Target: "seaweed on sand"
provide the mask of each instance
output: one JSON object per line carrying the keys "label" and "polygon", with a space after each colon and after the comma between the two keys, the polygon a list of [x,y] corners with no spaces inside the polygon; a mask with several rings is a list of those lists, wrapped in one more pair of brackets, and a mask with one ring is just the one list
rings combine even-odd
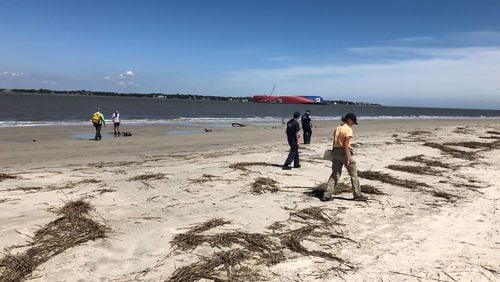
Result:
{"label": "seaweed on sand", "polygon": [[444,145],[451,146],[457,146],[469,148],[474,149],[480,149],[485,148],[483,149],[489,150],[494,149],[500,147],[500,141],[487,142],[467,141],[463,141],[461,142],[454,142],[444,143]]}
{"label": "seaweed on sand", "polygon": [[427,136],[433,134],[429,131],[421,130],[414,130],[407,133],[411,136],[416,136],[425,135]]}
{"label": "seaweed on sand", "polygon": [[420,154],[420,155],[411,156],[403,158],[402,161],[406,161],[417,162],[422,163],[428,166],[434,167],[451,168],[451,166],[450,165],[436,160],[432,160],[426,159],[425,160],[424,155]]}
{"label": "seaweed on sand", "polygon": [[486,131],[486,133],[496,135],[500,135],[500,131]]}
{"label": "seaweed on sand", "polygon": [[167,178],[165,174],[161,173],[154,173],[156,174],[149,173],[145,173],[147,174],[138,175],[129,179],[129,181],[141,181],[156,180],[165,179]]}
{"label": "seaweed on sand", "polygon": [[0,173],[0,182],[1,182],[7,179],[17,179],[18,177],[14,175],[4,173]]}
{"label": "seaweed on sand", "polygon": [[395,165],[388,165],[387,168],[392,170],[405,172],[419,175],[423,174],[437,176],[441,176],[442,174],[441,172],[437,170],[427,166],[415,166]]}
{"label": "seaweed on sand", "polygon": [[441,191],[431,191],[432,196],[440,198],[443,198],[447,200],[448,201],[453,202],[458,198],[460,198],[457,195],[451,194],[447,192]]}
{"label": "seaweed on sand", "polygon": [[273,164],[265,162],[240,162],[229,165],[231,166],[228,167],[235,170],[249,171],[250,170],[246,167],[257,166],[273,166]]}
{"label": "seaweed on sand", "polygon": [[285,233],[280,234],[280,239],[282,244],[287,248],[292,251],[308,256],[314,256],[336,261],[340,263],[345,263],[345,260],[332,254],[321,251],[309,250],[302,245],[302,241],[308,237],[314,234],[315,230],[320,227],[316,225],[307,225]]}
{"label": "seaweed on sand", "polygon": [[83,243],[100,238],[106,238],[109,228],[89,218],[88,215],[93,208],[89,203],[82,200],[77,200],[66,203],[62,208],[54,210],[59,218],[43,226],[35,232],[31,242],[28,244],[29,248],[25,251],[16,255],[8,254],[0,259],[0,281],[16,281],[23,280],[35,270],[40,265],[57,255],[68,249]]}
{"label": "seaweed on sand", "polygon": [[204,237],[199,234],[201,233],[214,228],[225,225],[230,223],[230,221],[227,221],[221,218],[214,218],[198,225],[191,227],[187,232],[178,234],[174,236],[171,242],[172,246],[174,246],[178,249],[183,250],[191,250],[202,244],[204,241]]}
{"label": "seaweed on sand", "polygon": [[[167,281],[170,282],[185,282],[198,281],[202,279],[207,279],[215,281],[255,281],[260,277],[258,273],[248,268],[243,268],[243,273],[236,267],[244,261],[248,259],[248,254],[244,251],[240,249],[235,249],[216,253],[210,257],[205,258],[189,265],[176,269]],[[225,271],[226,277],[220,276]]]}
{"label": "seaweed on sand", "polygon": [[[263,267],[268,267],[286,260],[285,249],[304,255],[318,257],[336,262],[331,270],[337,274],[355,269],[349,262],[330,253],[316,250],[310,250],[301,244],[305,239],[314,242],[319,238],[327,239],[327,238],[353,241],[324,227],[328,220],[329,225],[336,224],[330,217],[326,216],[320,208],[311,207],[302,210],[290,212],[290,218],[297,217],[304,219],[314,219],[321,222],[314,224],[304,220],[304,226],[293,230],[287,228],[287,221],[276,222],[270,226],[274,233],[252,233],[236,230],[218,232],[202,233],[214,227],[221,226],[230,222],[219,218],[213,219],[201,224],[193,226],[186,232],[175,236],[171,243],[174,248],[190,252],[202,244],[206,244],[213,248],[229,248],[229,250],[214,253],[186,266],[176,269],[167,280],[172,282],[183,281],[198,281],[204,279],[216,281],[262,281],[268,278],[262,273]],[[194,240],[185,240],[194,236]]]}
{"label": "seaweed on sand", "polygon": [[251,184],[252,190],[250,191],[254,194],[262,194],[268,191],[272,193],[275,193],[279,191],[278,184],[277,186],[278,182],[276,180],[269,178],[259,177]]}
{"label": "seaweed on sand", "polygon": [[386,173],[384,173],[376,171],[358,171],[358,175],[359,177],[371,180],[376,180],[381,182],[390,184],[407,188],[412,189],[418,190],[420,186],[421,187],[430,187],[428,184],[412,180],[402,179],[397,178]]}
{"label": "seaweed on sand", "polygon": [[291,218],[300,218],[300,219],[305,221],[314,220],[320,221],[326,223],[331,223],[333,219],[327,214],[326,213],[324,208],[318,207],[309,207],[297,211],[291,212],[290,215]]}
{"label": "seaweed on sand", "polygon": [[422,145],[441,150],[442,152],[451,156],[457,158],[468,160],[474,160],[476,156],[475,152],[469,152],[455,149],[445,145],[437,143],[431,142],[427,142]]}
{"label": "seaweed on sand", "polygon": [[[361,191],[362,192],[366,194],[381,195],[388,195],[379,189],[371,185],[363,184],[364,185],[360,185]],[[352,192],[352,186],[348,184],[344,183],[338,183],[338,185],[334,193],[336,195],[344,193]]]}
{"label": "seaweed on sand", "polygon": [[195,183],[199,184],[212,181],[215,177],[216,178],[218,177],[213,175],[207,174],[203,174],[201,177],[194,179],[189,180],[193,183]]}

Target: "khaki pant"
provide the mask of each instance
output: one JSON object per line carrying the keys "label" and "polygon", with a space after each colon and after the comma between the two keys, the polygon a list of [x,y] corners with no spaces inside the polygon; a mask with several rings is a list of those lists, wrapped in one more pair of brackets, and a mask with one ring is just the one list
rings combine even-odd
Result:
{"label": "khaki pant", "polygon": [[[334,148],[333,153],[332,168],[332,172],[330,176],[326,185],[326,190],[324,196],[326,198],[331,198],[335,192],[341,175],[345,160],[345,153],[344,148]],[[358,177],[355,158],[351,156],[349,164],[346,168],[350,176],[353,192],[354,197],[362,196]]]}

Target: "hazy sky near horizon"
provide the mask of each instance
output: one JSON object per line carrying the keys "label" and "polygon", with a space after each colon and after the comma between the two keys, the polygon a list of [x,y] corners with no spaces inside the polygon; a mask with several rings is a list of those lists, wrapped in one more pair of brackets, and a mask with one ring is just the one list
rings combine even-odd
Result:
{"label": "hazy sky near horizon", "polygon": [[277,84],[276,95],[321,95],[325,98],[379,103],[393,105],[500,109],[500,1],[428,0],[354,1],[302,0],[182,0],[177,1],[83,0],[77,1],[55,0],[0,0],[0,88],[45,88],[63,90],[85,89],[124,92],[140,92],[187,93],[206,95],[245,96],[267,93]]}

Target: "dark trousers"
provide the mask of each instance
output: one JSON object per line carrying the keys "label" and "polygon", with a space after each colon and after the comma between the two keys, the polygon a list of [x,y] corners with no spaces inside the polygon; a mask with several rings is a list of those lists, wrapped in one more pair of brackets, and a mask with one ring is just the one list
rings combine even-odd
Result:
{"label": "dark trousers", "polygon": [[101,132],[102,124],[94,124],[94,126],[96,130],[95,136],[95,140],[100,140],[102,139]]}
{"label": "dark trousers", "polygon": [[290,147],[290,150],[287,158],[284,165],[287,166],[289,166],[292,162],[293,160],[294,166],[298,166],[300,165],[299,154],[298,145],[295,138],[288,138],[288,143]]}
{"label": "dark trousers", "polygon": [[311,141],[312,131],[311,127],[303,127],[303,134],[304,144],[310,144]]}

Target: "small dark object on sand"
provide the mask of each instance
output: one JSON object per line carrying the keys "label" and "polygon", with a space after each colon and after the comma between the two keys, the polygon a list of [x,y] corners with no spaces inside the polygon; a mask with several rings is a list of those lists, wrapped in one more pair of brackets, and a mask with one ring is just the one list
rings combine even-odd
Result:
{"label": "small dark object on sand", "polygon": [[2,180],[11,179],[15,179],[19,178],[17,176],[4,173],[0,173],[0,182],[4,181]]}
{"label": "small dark object on sand", "polygon": [[232,123],[232,127],[245,127],[246,125],[239,123]]}
{"label": "small dark object on sand", "polygon": [[129,137],[133,135],[132,134],[131,132],[123,132],[123,136],[125,137]]}
{"label": "small dark object on sand", "polygon": [[204,128],[204,131],[207,132],[213,132],[213,129],[210,129]]}

